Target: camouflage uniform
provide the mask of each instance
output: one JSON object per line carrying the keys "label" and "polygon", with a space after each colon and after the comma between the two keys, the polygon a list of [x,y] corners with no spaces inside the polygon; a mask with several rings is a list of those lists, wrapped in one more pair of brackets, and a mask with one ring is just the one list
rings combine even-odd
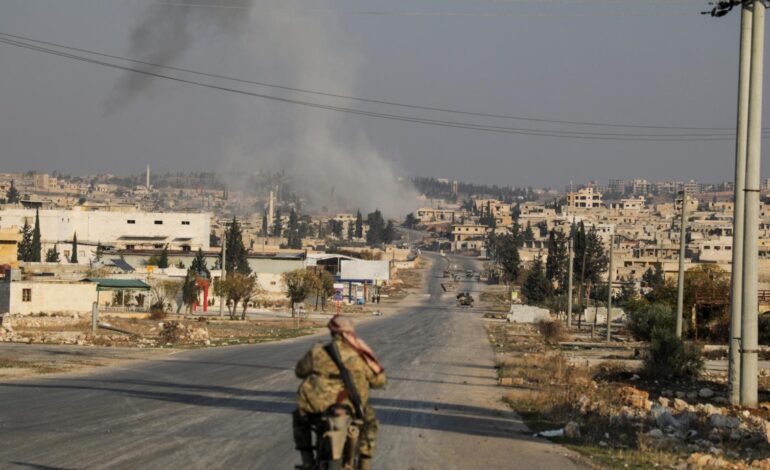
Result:
{"label": "camouflage uniform", "polygon": [[[296,365],[295,373],[298,378],[303,379],[298,391],[298,408],[293,415],[293,425],[295,445],[298,450],[305,451],[312,449],[312,433],[311,426],[318,416],[335,403],[345,388],[337,367],[321,343],[317,343]],[[364,415],[364,427],[362,431],[360,451],[362,456],[370,458],[373,456],[378,424],[373,408],[368,404],[369,388],[383,388],[386,382],[385,373],[375,374],[360,356],[357,351],[339,338],[334,340],[342,361],[348,370],[360,396]],[[346,397],[342,404],[353,405]]]}

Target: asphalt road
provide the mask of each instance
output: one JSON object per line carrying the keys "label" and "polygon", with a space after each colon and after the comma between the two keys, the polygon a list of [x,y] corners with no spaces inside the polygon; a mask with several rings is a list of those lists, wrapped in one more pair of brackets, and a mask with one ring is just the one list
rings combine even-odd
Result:
{"label": "asphalt road", "polygon": [[[319,336],[269,344],[188,351],[120,367],[103,368],[87,374],[0,383],[0,467],[43,469],[252,469],[290,469],[299,461],[291,439],[291,418],[297,381],[293,374],[294,364],[314,342],[326,338]],[[404,312],[367,321],[359,326],[359,332],[379,354],[390,378],[387,389],[373,393],[372,400],[382,424],[375,466],[380,469],[565,469],[576,468],[563,448],[529,437],[519,420],[500,402],[501,390],[495,386],[494,356],[478,312],[454,307],[454,294],[441,291],[439,274],[447,262],[437,256],[429,282],[429,293],[419,297]],[[473,266],[473,260],[458,258],[452,261],[465,269]],[[469,283],[462,288],[472,290],[475,284]]]}

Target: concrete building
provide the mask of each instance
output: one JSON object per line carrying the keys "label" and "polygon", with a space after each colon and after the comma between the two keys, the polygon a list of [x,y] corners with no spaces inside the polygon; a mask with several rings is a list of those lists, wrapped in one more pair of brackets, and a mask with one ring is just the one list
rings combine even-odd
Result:
{"label": "concrete building", "polygon": [[[67,250],[72,243],[73,235],[77,234],[79,247],[78,262],[87,264],[92,257],[97,245],[113,249],[126,250],[159,249],[167,246],[171,250],[195,251],[199,248],[207,250],[209,246],[210,224],[210,213],[163,213],[132,211],[112,211],[76,209],[70,210],[44,210],[39,210],[43,253],[56,244],[60,250]],[[32,227],[35,222],[35,210],[7,206],[0,211],[0,230],[23,226],[26,221]]]}
{"label": "concrete building", "polygon": [[419,222],[420,224],[424,224],[454,222],[456,215],[456,211],[449,209],[437,209],[426,207],[417,209],[414,213],[415,217]]}
{"label": "concrete building", "polygon": [[0,266],[9,266],[13,268],[18,267],[18,243],[21,238],[19,227],[13,226],[5,229],[0,229]]}
{"label": "concrete building", "polygon": [[452,225],[452,252],[469,251],[476,251],[483,252],[486,248],[486,235],[489,228],[484,225],[470,224]]}
{"label": "concrete building", "polygon": [[598,192],[592,187],[587,187],[574,192],[567,193],[567,206],[569,210],[594,209],[603,208],[602,199],[602,194]]}

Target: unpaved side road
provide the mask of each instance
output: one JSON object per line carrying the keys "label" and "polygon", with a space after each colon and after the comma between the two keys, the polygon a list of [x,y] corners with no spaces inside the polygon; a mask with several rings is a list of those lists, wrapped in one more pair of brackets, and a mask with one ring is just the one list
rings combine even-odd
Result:
{"label": "unpaved side road", "polygon": [[[293,374],[294,363],[314,342],[325,337],[314,336],[273,343],[179,352],[170,356],[99,369],[90,373],[0,383],[0,468],[115,469],[290,469],[299,461],[291,440],[291,413],[298,381]],[[435,262],[423,302],[400,313],[361,323],[360,333],[378,352],[391,380],[386,390],[374,392],[372,400],[382,423],[375,469],[576,469],[567,451],[556,445],[529,437],[520,421],[500,402],[501,390],[495,386],[494,353],[487,339],[479,312],[454,307],[454,294],[443,294],[440,285],[441,262]]]}

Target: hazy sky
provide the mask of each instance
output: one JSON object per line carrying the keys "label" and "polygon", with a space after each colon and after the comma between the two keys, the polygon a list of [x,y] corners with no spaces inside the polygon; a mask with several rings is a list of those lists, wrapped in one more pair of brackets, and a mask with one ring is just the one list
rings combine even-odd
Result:
{"label": "hazy sky", "polygon": [[[700,0],[403,0],[253,1],[212,2],[229,8],[182,7],[179,0],[159,5],[152,0],[1,0],[0,31],[123,56],[161,57],[175,66],[282,85],[435,107],[550,119],[648,125],[733,128],[736,93],[739,11],[719,20],[698,14],[708,3]],[[0,171],[38,170],[42,171],[139,173],[148,162],[158,171],[278,168],[318,175],[334,193],[334,175],[347,174],[358,180],[386,172],[435,176],[496,184],[561,186],[572,180],[620,178],[732,180],[733,141],[668,143],[597,141],[491,133],[345,115],[156,79],[129,84],[127,73],[0,44]],[[561,126],[402,109],[204,79],[208,83],[325,104],[434,119],[542,129],[568,129]],[[165,31],[185,31],[184,44],[167,55],[157,53],[180,39],[152,29],[169,27]],[[642,132],[634,129],[568,127],[581,132]]]}

